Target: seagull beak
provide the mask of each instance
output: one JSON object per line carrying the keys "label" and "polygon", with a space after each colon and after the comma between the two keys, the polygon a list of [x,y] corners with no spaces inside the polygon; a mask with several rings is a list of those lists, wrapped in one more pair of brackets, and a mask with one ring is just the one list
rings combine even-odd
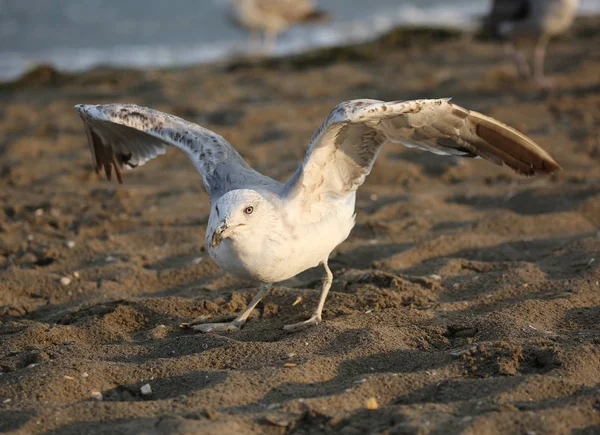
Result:
{"label": "seagull beak", "polygon": [[218,226],[215,230],[212,236],[212,238],[211,247],[214,248],[218,247],[221,243],[223,239],[224,239],[223,234],[228,228],[227,221],[223,220]]}

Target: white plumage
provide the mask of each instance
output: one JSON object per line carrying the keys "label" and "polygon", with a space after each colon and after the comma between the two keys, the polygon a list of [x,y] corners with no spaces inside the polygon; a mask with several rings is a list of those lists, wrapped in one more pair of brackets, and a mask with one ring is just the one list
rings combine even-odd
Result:
{"label": "white plumage", "polygon": [[355,100],[342,103],[333,109],[313,135],[306,157],[294,175],[285,183],[278,182],[257,172],[249,166],[225,139],[215,133],[171,115],[133,105],[76,105],[83,120],[97,171],[104,170],[109,179],[113,170],[122,182],[121,168],[139,165],[163,153],[168,146],[174,146],[186,152],[202,176],[211,200],[211,212],[207,228],[206,239],[209,254],[218,265],[232,274],[261,283],[261,289],[245,311],[232,323],[198,325],[200,331],[231,330],[239,328],[273,283],[288,279],[309,268],[324,264],[326,275],[319,304],[310,320],[285,327],[293,329],[320,322],[323,305],[333,278],[327,263],[330,253],[347,238],[354,225],[356,191],[368,175],[383,144],[389,140],[440,154],[481,157],[499,165],[504,164],[525,175],[553,172],[561,168],[552,157],[525,135],[493,119],[453,104],[446,99],[386,102],[371,100]]}

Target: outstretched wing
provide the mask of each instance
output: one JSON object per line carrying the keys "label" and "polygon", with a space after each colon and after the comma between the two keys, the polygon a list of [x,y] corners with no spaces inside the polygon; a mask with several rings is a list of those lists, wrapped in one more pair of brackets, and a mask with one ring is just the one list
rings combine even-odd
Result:
{"label": "outstretched wing", "polygon": [[288,197],[303,196],[307,198],[318,196],[339,197],[357,189],[369,174],[382,145],[387,141],[401,143],[409,147],[416,147],[436,154],[481,157],[499,165],[506,165],[519,173],[529,176],[539,172],[550,173],[560,169],[559,164],[546,152],[526,136],[514,129],[494,119],[450,103],[448,99],[396,102],[383,102],[375,100],[355,100],[342,103],[332,110],[314,134],[308,151],[302,165],[286,185]]}
{"label": "outstretched wing", "polygon": [[83,121],[95,167],[98,173],[103,169],[109,181],[114,168],[118,181],[123,182],[121,168],[133,169],[166,152],[167,147],[173,146],[186,152],[202,176],[205,187],[212,199],[216,199],[229,190],[242,187],[255,187],[279,184],[252,169],[224,138],[211,131],[172,115],[131,104],[109,104],[107,105],[75,105]]}

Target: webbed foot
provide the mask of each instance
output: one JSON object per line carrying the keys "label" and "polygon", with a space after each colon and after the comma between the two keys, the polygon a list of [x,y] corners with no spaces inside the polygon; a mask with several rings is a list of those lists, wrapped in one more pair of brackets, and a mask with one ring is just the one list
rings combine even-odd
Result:
{"label": "webbed foot", "polygon": [[191,329],[204,333],[215,332],[235,332],[239,331],[245,322],[241,322],[234,320],[235,321],[220,323],[211,323],[199,324],[191,326]]}
{"label": "webbed foot", "polygon": [[311,326],[317,325],[322,322],[321,316],[313,315],[312,317],[305,321],[289,325],[285,325],[283,329],[287,331],[296,331],[304,329]]}

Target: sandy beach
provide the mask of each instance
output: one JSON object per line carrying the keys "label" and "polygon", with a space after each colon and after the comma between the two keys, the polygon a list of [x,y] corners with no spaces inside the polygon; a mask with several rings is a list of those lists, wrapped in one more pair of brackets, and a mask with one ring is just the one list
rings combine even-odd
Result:
{"label": "sandy beach", "polygon": [[[404,434],[600,434],[600,17],[580,18],[570,33],[550,45],[546,71],[556,86],[547,92],[521,80],[497,43],[446,31],[397,31],[369,44],[262,61],[239,60],[172,70],[121,70],[99,68],[80,74],[63,74],[43,66],[11,83],[0,84],[0,432],[20,434],[242,434],[377,433]],[[337,103],[354,98],[396,100],[451,97],[456,104],[490,115],[526,133],[556,158],[565,170],[554,175],[525,178],[481,160],[450,158],[387,144],[358,196],[356,228],[330,259],[334,282],[320,326],[291,334],[281,327],[308,317],[318,301],[322,269],[313,269],[275,287],[240,333],[200,335],[179,325],[202,319],[226,318],[242,309],[256,292],[255,285],[224,274],[207,255],[204,240],[210,206],[199,175],[183,153],[174,151],[126,174],[124,186],[95,175],[82,124],[72,105],[129,102],[172,113],[223,134],[258,171],[285,181],[299,165],[314,130]]]}

